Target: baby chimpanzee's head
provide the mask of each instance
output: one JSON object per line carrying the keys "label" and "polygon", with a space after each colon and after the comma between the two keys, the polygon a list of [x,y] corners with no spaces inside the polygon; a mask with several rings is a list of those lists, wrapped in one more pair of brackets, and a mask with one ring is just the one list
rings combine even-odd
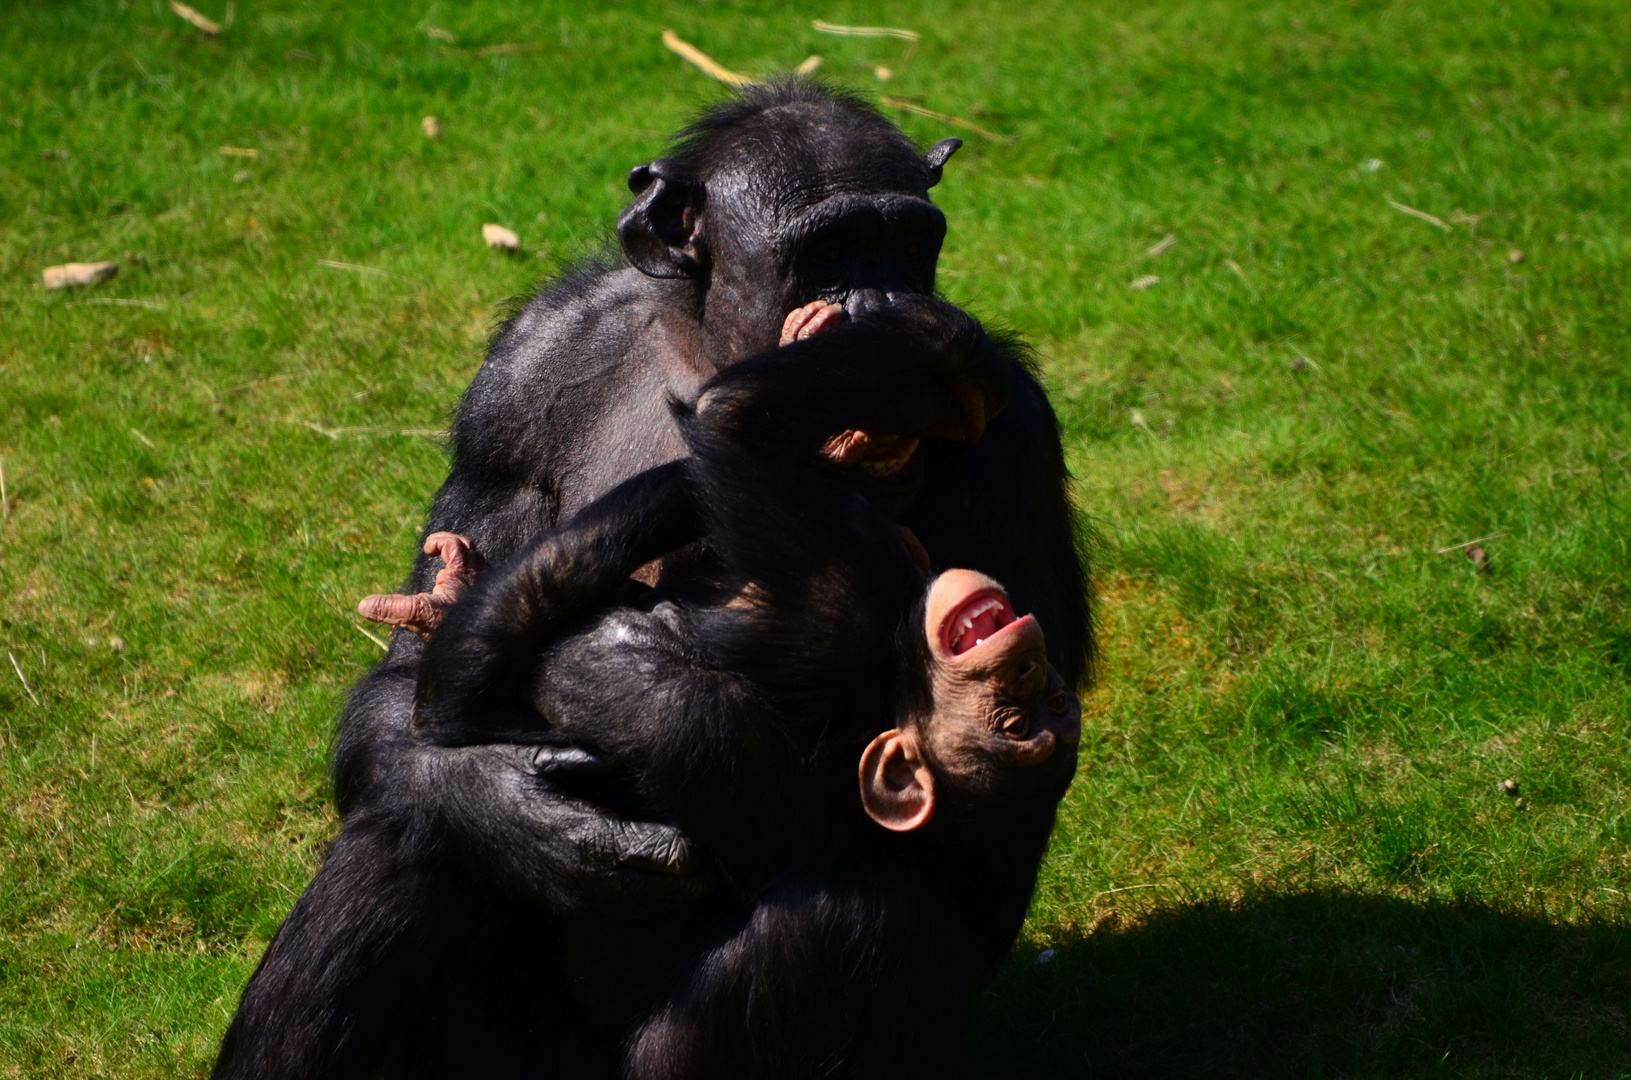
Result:
{"label": "baby chimpanzee's head", "polygon": [[904,833],[926,825],[944,800],[968,808],[1020,799],[1061,797],[1073,774],[1080,729],[1080,707],[1073,691],[1047,662],[1042,629],[1030,614],[1017,618],[1002,587],[987,576],[968,570],[949,570],[933,580],[915,617],[908,620],[897,649],[901,659],[899,725],[877,736],[862,753],[859,772],[862,803],[869,817],[887,829]]}

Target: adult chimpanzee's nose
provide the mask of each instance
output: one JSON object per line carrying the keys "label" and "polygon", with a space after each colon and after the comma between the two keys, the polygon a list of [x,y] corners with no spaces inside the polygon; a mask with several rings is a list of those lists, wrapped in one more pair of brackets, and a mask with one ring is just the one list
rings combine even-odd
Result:
{"label": "adult chimpanzee's nose", "polygon": [[859,288],[851,291],[845,299],[844,307],[846,314],[852,318],[873,314],[885,308],[891,302],[891,297],[880,289],[872,288]]}

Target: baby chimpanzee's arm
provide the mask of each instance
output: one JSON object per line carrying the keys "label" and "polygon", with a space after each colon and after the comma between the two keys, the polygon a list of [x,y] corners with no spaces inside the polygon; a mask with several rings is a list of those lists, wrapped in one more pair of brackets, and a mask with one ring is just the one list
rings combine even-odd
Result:
{"label": "baby chimpanzee's arm", "polygon": [[743,853],[732,864],[741,874],[797,836],[802,772],[792,736],[771,707],[737,678],[710,665],[689,617],[670,602],[644,608],[619,601],[631,571],[695,538],[694,494],[685,462],[675,462],[634,477],[532,545],[509,564],[482,577],[433,634],[421,663],[415,715],[416,737],[440,745],[569,743],[603,752],[649,804],[680,821],[691,835],[722,854]]}
{"label": "baby chimpanzee's arm", "polygon": [[482,576],[443,621],[426,648],[418,674],[413,731],[421,740],[442,745],[536,741],[545,728],[522,702],[537,653],[548,641],[610,600],[638,567],[695,539],[700,528],[687,461],[678,461],[648,470],[618,486],[558,528],[536,539],[509,563]]}

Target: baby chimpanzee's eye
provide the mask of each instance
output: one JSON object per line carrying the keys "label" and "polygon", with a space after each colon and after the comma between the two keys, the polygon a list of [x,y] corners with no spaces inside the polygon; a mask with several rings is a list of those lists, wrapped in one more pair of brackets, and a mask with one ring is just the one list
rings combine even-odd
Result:
{"label": "baby chimpanzee's eye", "polygon": [[1001,729],[1004,734],[1014,738],[1023,739],[1030,735],[1031,727],[1030,717],[1027,710],[1011,710],[1002,722]]}

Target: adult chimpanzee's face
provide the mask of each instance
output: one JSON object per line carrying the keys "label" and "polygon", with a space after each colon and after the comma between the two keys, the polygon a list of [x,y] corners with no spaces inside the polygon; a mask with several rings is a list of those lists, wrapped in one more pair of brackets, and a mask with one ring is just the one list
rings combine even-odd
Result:
{"label": "adult chimpanzee's face", "polygon": [[923,160],[909,155],[895,164],[844,160],[853,147],[840,145],[796,156],[807,159],[768,163],[743,161],[709,179],[705,218],[712,273],[704,318],[711,331],[744,349],[736,357],[774,345],[784,313],[816,299],[841,304],[852,316],[881,305],[904,293],[933,293],[936,264],[946,231],[945,215],[928,200]]}
{"label": "adult chimpanzee's face", "polygon": [[841,304],[852,315],[901,293],[933,293],[936,263],[947,228],[943,214],[925,199],[894,195],[852,196],[835,197],[813,208],[788,228],[784,256],[786,280],[800,296]]}
{"label": "adult chimpanzee's face", "polygon": [[817,299],[842,304],[851,315],[873,309],[903,294],[933,292],[936,261],[947,229],[944,216],[927,197],[958,140],[945,140],[920,157],[895,127],[880,118],[841,113],[817,106],[792,105],[764,112],[715,137],[703,175],[692,175],[674,161],[664,159],[634,168],[628,181],[637,198],[619,220],[619,236],[633,265],[655,277],[689,278],[700,284],[705,346],[715,365],[725,365],[776,345],[785,314]]}

